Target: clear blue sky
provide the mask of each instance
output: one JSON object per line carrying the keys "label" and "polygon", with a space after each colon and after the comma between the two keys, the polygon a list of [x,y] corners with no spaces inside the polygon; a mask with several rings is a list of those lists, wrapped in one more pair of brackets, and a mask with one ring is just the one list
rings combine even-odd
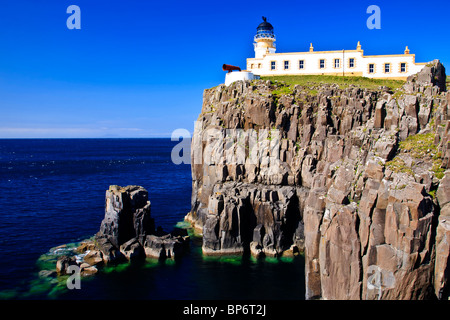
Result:
{"label": "clear blue sky", "polygon": [[[407,44],[418,62],[425,62],[438,58],[450,69],[450,46],[449,21],[450,5],[448,0],[426,1],[361,0],[349,1],[158,1],[131,0],[115,1],[91,0],[49,1],[0,0],[0,138],[45,137],[167,137],[177,128],[193,129],[193,124],[201,110],[203,89],[223,83],[225,74],[221,69],[223,62],[245,68],[246,57],[253,57],[253,37],[263,14],[273,24],[277,38],[277,52],[307,51],[312,41],[316,50],[356,49],[357,41],[361,41],[365,54],[387,54],[402,53]],[[381,30],[370,30],[366,27],[367,7],[374,4],[381,8]],[[66,27],[67,7],[73,4],[81,8],[81,30],[70,30]]]}

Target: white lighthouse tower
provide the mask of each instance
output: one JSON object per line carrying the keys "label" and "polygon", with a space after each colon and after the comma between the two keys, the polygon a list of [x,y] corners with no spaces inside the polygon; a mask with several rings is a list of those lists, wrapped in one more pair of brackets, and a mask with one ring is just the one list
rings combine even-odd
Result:
{"label": "white lighthouse tower", "polygon": [[263,21],[257,28],[257,32],[254,38],[255,43],[254,41],[255,58],[259,59],[264,57],[267,53],[275,53],[276,48],[274,43],[276,40],[273,30],[273,26],[267,22],[267,17],[262,17]]}

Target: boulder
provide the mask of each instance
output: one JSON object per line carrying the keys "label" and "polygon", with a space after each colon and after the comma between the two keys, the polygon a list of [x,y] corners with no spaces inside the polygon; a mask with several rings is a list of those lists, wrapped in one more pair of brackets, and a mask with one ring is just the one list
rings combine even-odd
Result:
{"label": "boulder", "polygon": [[133,260],[141,258],[146,255],[145,254],[144,248],[142,246],[139,242],[137,238],[132,238],[120,246],[120,252],[129,260]]}
{"label": "boulder", "polygon": [[69,266],[75,265],[76,266],[77,264],[75,258],[75,257],[63,255],[57,259],[56,266],[56,271],[59,275],[63,275],[67,274],[67,273]]}
{"label": "boulder", "polygon": [[82,263],[80,266],[80,274],[83,276],[89,276],[97,273],[98,271],[98,269],[94,266],[90,265],[87,263]]}
{"label": "boulder", "polygon": [[86,241],[82,241],[78,247],[76,248],[76,252],[81,253],[85,253],[86,251],[95,250],[96,248],[95,242],[92,240],[84,240]]}
{"label": "boulder", "polygon": [[99,265],[103,263],[103,256],[100,250],[90,250],[90,251],[86,253],[87,254],[83,257],[83,261],[88,264],[92,266]]}
{"label": "boulder", "polygon": [[104,237],[97,236],[96,241],[96,245],[99,250],[102,254],[103,261],[106,263],[115,262],[119,262],[121,261],[125,258],[118,248],[110,241],[108,237]]}
{"label": "boulder", "polygon": [[185,248],[185,238],[178,236],[175,237],[169,234],[159,237],[154,235],[150,235],[146,236],[145,241],[143,246],[146,257],[161,259],[167,259],[165,258],[173,259],[182,254]]}

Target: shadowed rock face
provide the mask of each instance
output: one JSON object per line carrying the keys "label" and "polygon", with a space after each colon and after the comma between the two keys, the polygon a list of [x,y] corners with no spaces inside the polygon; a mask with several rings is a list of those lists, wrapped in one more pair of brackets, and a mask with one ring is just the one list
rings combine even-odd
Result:
{"label": "shadowed rock face", "polygon": [[140,186],[130,186],[122,187],[113,184],[106,192],[105,203],[105,215],[99,230],[93,239],[86,239],[72,252],[80,254],[81,260],[76,259],[75,255],[64,255],[58,258],[55,271],[59,274],[66,274],[69,267],[74,265],[79,267],[82,275],[88,276],[98,272],[97,267],[104,264],[143,259],[147,257],[161,259],[173,259],[185,252],[189,242],[189,237],[186,230],[176,228],[170,233],[163,232],[159,227],[155,230],[154,220],[151,216],[150,203],[147,190]]}
{"label": "shadowed rock face", "polygon": [[304,251],[306,267],[306,299],[423,299],[435,297],[442,299],[448,298],[449,254],[449,171],[445,171],[449,165],[450,152],[449,143],[450,96],[445,91],[445,69],[438,61],[434,61],[420,73],[410,77],[403,87],[395,93],[383,87],[375,91],[352,86],[342,89],[335,85],[323,85],[312,88],[297,85],[289,88],[269,81],[237,82],[227,87],[223,85],[204,91],[202,110],[192,139],[192,209],[186,218],[203,236],[203,252],[207,254],[250,253],[254,255],[280,256]]}
{"label": "shadowed rock face", "polygon": [[105,204],[105,216],[101,224],[99,232],[95,235],[95,244],[103,258],[104,262],[116,261],[125,258],[129,260],[149,257],[165,259],[166,258],[173,258],[182,252],[184,247],[188,240],[187,233],[181,234],[183,230],[175,230],[170,234],[159,230],[155,230],[154,220],[151,216],[150,203],[147,190],[140,186],[130,186],[122,187],[113,185],[106,191]]}
{"label": "shadowed rock face", "polygon": [[100,229],[97,235],[99,237],[106,236],[111,243],[117,247],[133,238],[155,233],[154,221],[151,217],[150,202],[148,199],[148,193],[144,188],[137,186],[129,186],[125,187],[111,186],[106,192],[105,203],[105,216],[101,224]]}

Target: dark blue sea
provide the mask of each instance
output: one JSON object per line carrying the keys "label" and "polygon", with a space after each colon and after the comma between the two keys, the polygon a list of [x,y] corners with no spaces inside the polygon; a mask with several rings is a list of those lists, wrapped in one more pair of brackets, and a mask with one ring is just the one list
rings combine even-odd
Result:
{"label": "dark blue sea", "polygon": [[236,257],[206,258],[201,255],[201,238],[192,237],[189,252],[179,260],[162,262],[149,260],[141,263],[128,263],[102,270],[94,276],[81,279],[81,289],[68,289],[63,280],[37,275],[45,261],[45,255],[53,248],[63,244],[74,243],[93,236],[98,230],[104,215],[105,192],[110,185],[140,185],[148,189],[152,215],[156,224],[170,232],[190,210],[191,187],[191,173],[189,164],[174,165],[171,160],[171,150],[176,143],[168,139],[2,139],[0,146],[0,299],[156,299],[304,299],[304,260],[301,256],[290,259],[259,259]]}

